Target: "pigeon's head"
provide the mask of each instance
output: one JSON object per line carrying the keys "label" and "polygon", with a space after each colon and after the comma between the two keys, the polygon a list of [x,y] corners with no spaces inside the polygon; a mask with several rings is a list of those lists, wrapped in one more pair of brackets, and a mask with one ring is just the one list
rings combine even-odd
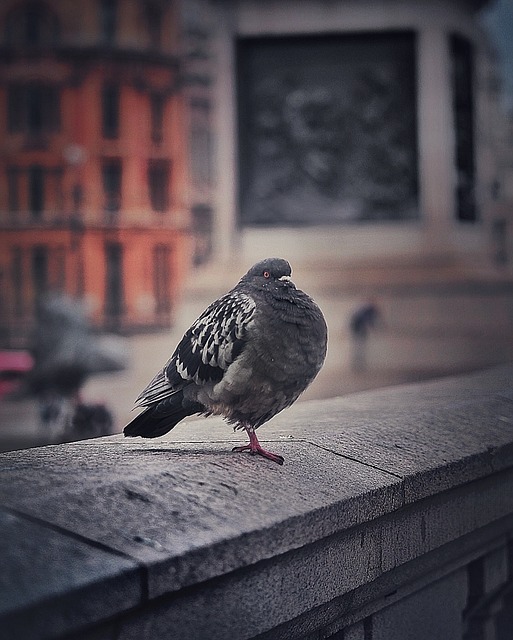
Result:
{"label": "pigeon's head", "polygon": [[291,268],[289,263],[285,259],[279,258],[267,258],[255,264],[241,280],[265,287],[271,285],[294,286],[291,280]]}

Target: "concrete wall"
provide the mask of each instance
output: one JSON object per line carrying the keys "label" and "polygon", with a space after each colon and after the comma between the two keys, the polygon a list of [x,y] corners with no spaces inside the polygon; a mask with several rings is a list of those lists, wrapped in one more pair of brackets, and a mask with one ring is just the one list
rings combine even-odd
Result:
{"label": "concrete wall", "polygon": [[513,633],[513,365],[468,376],[382,390],[335,399],[298,404],[262,428],[260,438],[286,458],[284,466],[229,451],[242,438],[217,419],[189,421],[158,441],[125,440],[121,435],[78,443],[1,454],[0,461],[0,627],[4,638],[159,639],[329,638],[349,640],[389,640],[482,638],[504,640]]}

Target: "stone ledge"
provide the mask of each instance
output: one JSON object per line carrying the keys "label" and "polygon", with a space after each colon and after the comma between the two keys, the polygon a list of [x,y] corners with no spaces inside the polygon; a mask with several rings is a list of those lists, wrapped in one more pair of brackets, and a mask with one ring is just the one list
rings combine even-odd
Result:
{"label": "stone ledge", "polygon": [[0,621],[12,638],[57,637],[96,628],[94,637],[167,638],[171,627],[179,638],[250,638],[265,632],[266,636],[313,611],[330,611],[330,603],[388,580],[399,571],[454,546],[453,559],[475,540],[506,535],[513,512],[513,365],[473,375],[352,395],[344,398],[298,404],[261,428],[260,439],[285,456],[285,466],[229,451],[241,438],[218,419],[190,420],[156,441],[128,440],[120,436],[0,454],[0,545],[8,566],[0,572]]}

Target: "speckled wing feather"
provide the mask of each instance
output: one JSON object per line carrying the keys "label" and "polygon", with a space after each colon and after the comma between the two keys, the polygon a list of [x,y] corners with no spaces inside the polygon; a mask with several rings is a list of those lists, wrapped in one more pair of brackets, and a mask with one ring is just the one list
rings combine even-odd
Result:
{"label": "speckled wing feather", "polygon": [[185,334],[165,367],[155,377],[136,400],[136,406],[149,406],[169,397],[189,384],[194,383],[199,386],[219,382],[230,365],[241,353],[244,347],[247,329],[255,313],[255,301],[246,294],[233,290],[210,305]]}

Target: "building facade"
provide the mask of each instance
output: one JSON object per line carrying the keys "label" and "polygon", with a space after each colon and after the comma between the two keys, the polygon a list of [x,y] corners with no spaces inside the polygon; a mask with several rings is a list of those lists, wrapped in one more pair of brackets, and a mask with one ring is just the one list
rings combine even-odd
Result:
{"label": "building facade", "polygon": [[497,199],[501,178],[497,163],[497,82],[494,59],[476,16],[489,0],[264,0],[90,0],[76,5],[65,0],[5,0],[0,7],[0,329],[2,343],[18,344],[27,333],[39,294],[58,289],[86,299],[97,327],[126,330],[167,326],[188,265],[197,264],[251,263],[269,254],[282,255],[296,263],[379,264],[388,261],[404,264],[512,265],[506,237],[510,216]]}
{"label": "building facade", "polygon": [[296,262],[333,261],[351,264],[400,260],[429,264],[451,262],[470,266],[490,264],[493,223],[491,215],[497,172],[495,132],[497,81],[489,44],[479,24],[478,13],[488,2],[475,0],[442,2],[437,0],[338,1],[310,0],[236,0],[225,3],[212,3],[213,55],[216,61],[216,80],[213,89],[216,112],[217,221],[214,242],[216,257],[229,260],[235,248],[247,264],[267,253],[285,255]]}
{"label": "building facade", "polygon": [[96,327],[123,331],[168,326],[191,255],[191,206],[189,188],[189,138],[181,62],[180,10],[175,3],[156,0],[95,0],[79,3],[62,0],[33,1],[7,0],[0,7],[0,293],[0,339],[4,345],[23,345],[33,319],[38,297],[50,291],[60,291],[85,299]]}

